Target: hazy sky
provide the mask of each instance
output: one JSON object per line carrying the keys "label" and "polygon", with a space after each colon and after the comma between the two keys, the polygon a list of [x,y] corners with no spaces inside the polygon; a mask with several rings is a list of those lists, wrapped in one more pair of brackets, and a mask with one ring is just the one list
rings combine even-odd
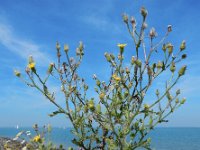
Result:
{"label": "hazy sky", "polygon": [[[187,102],[169,118],[171,121],[163,126],[191,126],[200,127],[200,66],[200,52],[199,48],[200,30],[200,2],[196,0],[101,0],[61,0],[57,1],[53,0],[5,0],[1,0],[0,11],[0,93],[0,127],[5,126],[30,126],[35,123],[44,124],[50,123],[55,126],[69,126],[69,122],[63,117],[50,118],[46,115],[57,109],[35,90],[29,88],[13,75],[13,70],[16,68],[23,72],[26,65],[28,56],[33,55],[36,60],[37,66],[41,72],[45,73],[49,63],[55,61],[55,53],[56,55],[55,44],[59,40],[61,44],[68,43],[70,46],[70,53],[73,53],[80,40],[84,41],[85,47],[85,55],[83,63],[80,69],[81,74],[91,86],[89,95],[91,96],[94,83],[91,77],[95,72],[101,80],[106,80],[109,72],[108,66],[105,62],[104,55],[105,51],[117,53],[118,50],[116,46],[117,43],[128,43],[126,55],[131,56],[133,55],[131,39],[122,20],[122,14],[125,12],[136,17],[139,26],[141,19],[139,11],[142,5],[148,9],[148,20],[147,18],[148,27],[154,26],[158,33],[158,40],[164,35],[168,24],[173,25],[173,31],[170,35],[169,40],[178,48],[181,41],[186,39],[188,59],[183,63],[188,65],[187,74],[182,79],[177,86],[182,90],[182,96],[187,98]],[[154,85],[155,88],[162,88],[166,76]],[[60,87],[57,87],[52,81],[52,90],[59,91]],[[62,104],[62,99],[57,100]]]}

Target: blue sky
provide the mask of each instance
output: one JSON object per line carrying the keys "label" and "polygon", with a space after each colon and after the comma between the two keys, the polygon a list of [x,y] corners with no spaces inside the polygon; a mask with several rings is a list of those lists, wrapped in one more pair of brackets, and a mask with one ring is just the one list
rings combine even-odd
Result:
{"label": "blue sky", "polygon": [[[58,0],[60,1],[46,0],[41,1],[35,0],[28,1],[24,0],[7,0],[1,2],[0,9],[0,80],[1,85],[0,90],[0,127],[7,126],[13,127],[18,124],[21,126],[30,126],[35,123],[44,124],[50,123],[54,126],[69,126],[69,122],[63,117],[50,118],[46,115],[56,109],[36,90],[29,88],[17,79],[13,74],[13,70],[16,68],[23,72],[26,65],[28,56],[33,55],[41,72],[45,72],[49,63],[55,61],[55,42],[59,40],[61,44],[68,43],[70,46],[70,53],[73,53],[80,40],[84,42],[85,46],[85,55],[83,63],[80,69],[81,74],[91,86],[91,91],[94,84],[91,78],[95,72],[101,80],[106,80],[109,72],[107,68],[108,64],[105,63],[104,54],[105,51],[117,53],[116,43],[128,43],[126,55],[131,56],[132,54],[131,39],[122,20],[121,16],[125,12],[136,17],[138,24],[141,18],[139,12],[141,6],[145,6],[148,10],[148,20],[147,18],[148,27],[155,27],[160,38],[164,35],[167,25],[172,23],[173,27],[173,31],[170,35],[169,40],[173,42],[177,48],[182,40],[186,40],[188,58],[184,63],[188,65],[187,73],[178,85],[182,91],[182,96],[187,97],[187,102],[169,118],[170,122],[162,126],[196,127],[200,127],[200,98],[199,94],[200,90],[200,78],[199,74],[200,70],[200,55],[199,46],[200,32],[199,28],[200,24],[200,2],[193,0],[167,0],[128,0],[124,1],[118,0]],[[161,80],[153,86],[159,89],[162,84]],[[59,90],[59,88],[52,82],[52,90]],[[59,102],[63,101],[59,99]]]}

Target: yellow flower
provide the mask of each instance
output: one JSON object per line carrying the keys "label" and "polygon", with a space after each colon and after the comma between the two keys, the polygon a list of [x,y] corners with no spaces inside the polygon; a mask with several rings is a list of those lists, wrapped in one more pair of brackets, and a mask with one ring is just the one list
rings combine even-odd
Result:
{"label": "yellow flower", "polygon": [[120,48],[124,48],[127,44],[120,44],[120,42],[117,46]]}
{"label": "yellow flower", "polygon": [[115,74],[112,75],[112,76],[114,80],[119,81],[122,79]]}
{"label": "yellow flower", "polygon": [[33,140],[35,142],[39,142],[41,139],[40,135],[38,135],[34,137]]}
{"label": "yellow flower", "polygon": [[35,68],[35,63],[29,63],[28,66],[28,68],[33,69]]}

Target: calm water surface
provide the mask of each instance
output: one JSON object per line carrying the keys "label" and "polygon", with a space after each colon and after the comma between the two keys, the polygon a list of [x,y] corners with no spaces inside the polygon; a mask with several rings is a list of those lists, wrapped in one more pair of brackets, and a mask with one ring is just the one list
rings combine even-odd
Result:
{"label": "calm water surface", "polygon": [[[200,150],[200,128],[156,128],[150,135],[152,138],[152,148],[158,150]],[[70,132],[70,128],[65,129],[61,128],[53,128],[53,130],[51,136],[51,140],[57,144],[62,144],[66,147],[71,146],[73,146],[70,140],[74,137],[72,135]],[[12,128],[0,128],[0,136],[13,138],[19,131],[23,130],[28,131],[26,130],[31,130],[32,132],[31,128],[18,128],[20,129]]]}

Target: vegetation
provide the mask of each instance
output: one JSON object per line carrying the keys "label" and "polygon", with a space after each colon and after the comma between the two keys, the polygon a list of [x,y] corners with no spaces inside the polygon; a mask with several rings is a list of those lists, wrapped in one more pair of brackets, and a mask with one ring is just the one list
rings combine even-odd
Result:
{"label": "vegetation", "polygon": [[[98,95],[98,97],[89,98],[87,94],[89,87],[83,78],[79,75],[77,71],[82,61],[84,54],[84,45],[81,41],[76,50],[76,55],[74,58],[69,56],[69,49],[68,45],[64,45],[63,51],[58,41],[56,45],[57,55],[57,63],[50,63],[45,79],[41,78],[36,68],[36,64],[31,56],[25,72],[30,79],[26,81],[19,71],[15,71],[16,76],[22,79],[30,87],[35,88],[47,98],[52,104],[56,106],[57,110],[50,114],[51,117],[60,114],[65,115],[71,122],[73,127],[72,132],[76,137],[71,141],[79,147],[86,150],[105,149],[133,150],[138,148],[151,149],[151,140],[148,136],[149,132],[155,128],[159,123],[167,122],[166,118],[178,108],[186,102],[185,98],[179,99],[180,92],[179,88],[176,92],[171,92],[173,88],[184,74],[186,70],[186,66],[182,66],[177,72],[177,64],[186,58],[186,54],[182,54],[186,47],[185,40],[181,43],[179,48],[175,48],[172,43],[165,41],[172,30],[171,24],[167,27],[165,36],[157,43],[155,39],[157,35],[155,28],[151,28],[149,33],[147,33],[148,29],[146,19],[148,14],[146,9],[143,6],[140,11],[142,18],[142,22],[139,28],[136,25],[136,19],[125,14],[123,16],[123,21],[127,27],[134,44],[134,49],[132,57],[129,64],[125,63],[124,55],[126,44],[118,44],[119,52],[117,56],[111,53],[105,53],[106,60],[110,65],[110,76],[107,82],[101,81],[95,74],[93,78],[96,83],[95,91]],[[166,81],[165,87],[157,89],[155,92],[157,98],[153,101],[147,99],[148,90],[159,76],[165,72],[170,73],[169,77]],[[49,90],[47,83],[50,77],[60,81],[61,91],[64,95],[64,101],[66,105],[62,106],[57,102],[55,93]]]}

